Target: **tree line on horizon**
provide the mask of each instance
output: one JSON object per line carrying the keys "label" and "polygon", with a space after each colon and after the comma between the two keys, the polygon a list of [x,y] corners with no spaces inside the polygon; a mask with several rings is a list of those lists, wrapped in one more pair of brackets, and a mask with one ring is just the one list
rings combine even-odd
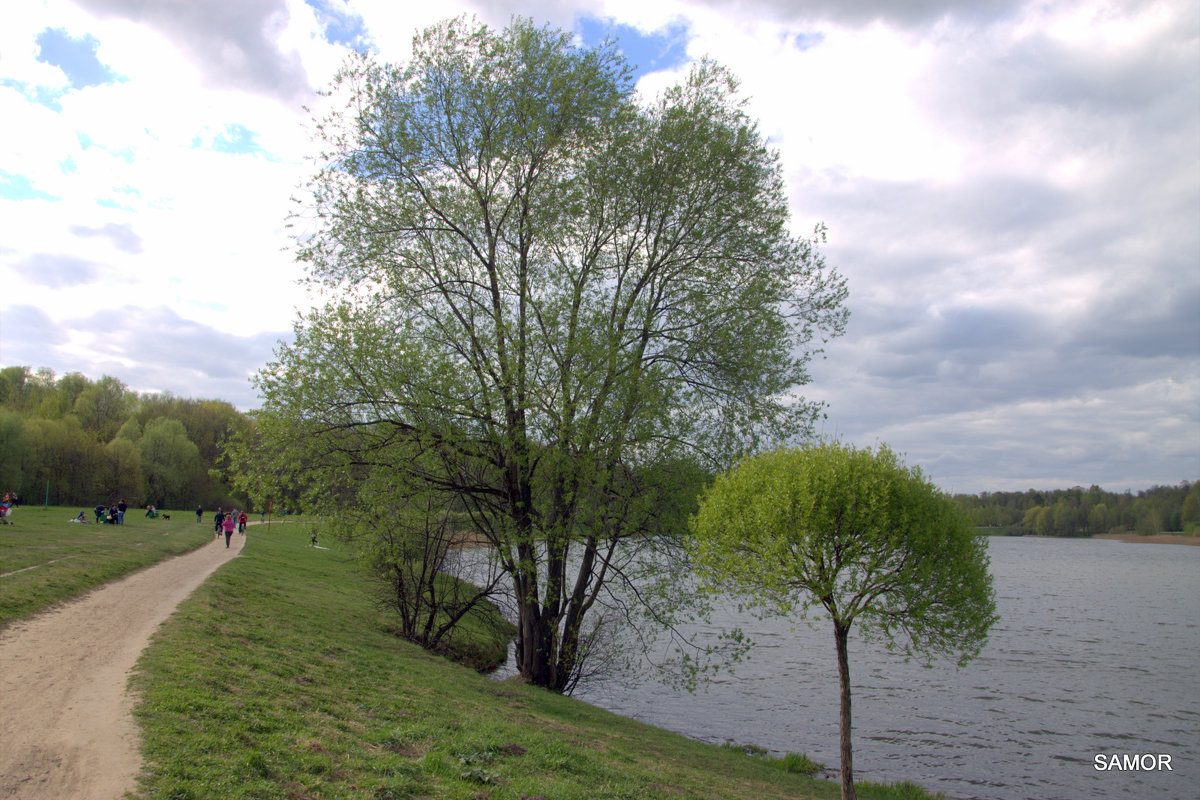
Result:
{"label": "tree line on horizon", "polygon": [[1083,537],[1109,533],[1135,533],[1147,535],[1165,532],[1200,535],[1200,482],[1186,480],[1175,486],[1156,486],[1135,493],[1130,490],[1121,493],[1106,491],[1095,485],[1048,491],[1029,490],[1025,491],[984,492],[976,495],[956,495],[955,499],[977,528],[996,529],[1010,535],[1027,535]]}
{"label": "tree line on horizon", "polygon": [[[90,505],[125,498],[131,505],[182,508],[238,505],[248,509],[252,500],[223,481],[228,464],[223,450],[231,434],[251,431],[253,418],[224,400],[182,398],[175,395],[133,392],[120,379],[106,375],[94,381],[75,371],[58,377],[46,367],[11,366],[0,368],[0,492],[21,496],[27,504]],[[977,528],[999,529],[1008,534],[1078,537],[1109,533],[1200,532],[1200,481],[1184,481],[1174,486],[1156,486],[1140,491],[1112,492],[1095,486],[1053,490],[1004,491],[954,495],[955,500]]]}
{"label": "tree line on horizon", "polygon": [[0,492],[19,496],[26,505],[92,506],[125,500],[132,507],[184,508],[249,507],[247,496],[230,488],[223,480],[225,443],[231,434],[251,428],[251,418],[224,400],[180,398],[168,393],[137,393],[116,377],[105,375],[94,381],[77,371],[58,376],[46,367],[11,366],[0,369]]}

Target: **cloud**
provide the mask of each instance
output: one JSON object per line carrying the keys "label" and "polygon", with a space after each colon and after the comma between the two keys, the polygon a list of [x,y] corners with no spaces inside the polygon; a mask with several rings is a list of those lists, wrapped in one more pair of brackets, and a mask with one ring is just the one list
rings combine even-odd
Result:
{"label": "cloud", "polygon": [[72,256],[48,254],[37,254],[15,265],[16,271],[28,284],[56,289],[79,286],[97,282],[102,272],[101,267],[93,262]]}
{"label": "cloud", "polygon": [[[934,23],[947,18],[959,19],[979,23],[995,20],[1019,7],[1021,3],[1016,0],[973,0],[967,4],[960,0],[742,0],[736,4],[738,16],[755,16],[765,14],[780,20],[793,21],[825,22],[848,26],[865,26],[877,21],[901,27],[912,27]],[[724,0],[703,0],[704,4],[727,11],[731,10],[730,4]]]}
{"label": "cloud", "polygon": [[226,399],[245,411],[259,405],[248,379],[269,360],[277,340],[290,336],[290,332],[263,332],[246,335],[182,318],[166,306],[103,305],[99,308],[89,307],[55,322],[39,309],[23,305],[12,306],[3,314],[3,346],[0,363],[14,365],[48,366],[58,372],[80,371],[94,379],[105,373],[120,377],[130,388],[140,392],[169,392],[183,397]]}
{"label": "cloud", "polygon": [[114,247],[123,252],[134,255],[141,253],[143,249],[142,241],[130,224],[118,224],[110,222],[102,226],[92,227],[81,225],[72,225],[67,229],[72,233],[78,236],[87,238],[96,237],[101,237],[108,240]]}
{"label": "cloud", "polygon": [[66,342],[68,338],[42,308],[25,304],[16,304],[7,307],[0,316],[0,363],[8,366],[17,365],[40,366],[47,362],[36,357],[47,355],[46,348]]}
{"label": "cloud", "polygon": [[277,43],[290,21],[287,5],[281,0],[213,0],[203,3],[161,3],[142,0],[79,0],[79,6],[103,18],[115,17],[150,26],[188,53],[206,76],[208,85],[235,88],[270,95],[289,102],[303,102],[312,95],[312,87],[299,54],[295,50],[283,51]]}

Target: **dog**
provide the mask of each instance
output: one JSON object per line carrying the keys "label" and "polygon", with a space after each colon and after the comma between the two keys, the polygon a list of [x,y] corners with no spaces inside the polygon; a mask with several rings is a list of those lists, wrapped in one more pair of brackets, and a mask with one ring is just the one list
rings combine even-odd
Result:
{"label": "dog", "polygon": [[171,516],[168,514],[164,514],[160,515],[166,520],[170,520]]}

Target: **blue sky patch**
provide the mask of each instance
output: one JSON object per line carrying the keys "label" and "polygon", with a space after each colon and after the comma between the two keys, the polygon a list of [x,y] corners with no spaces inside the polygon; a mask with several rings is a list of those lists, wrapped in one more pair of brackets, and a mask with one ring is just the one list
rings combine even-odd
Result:
{"label": "blue sky patch", "polygon": [[35,41],[40,47],[37,60],[60,68],[66,75],[72,88],[77,89],[114,83],[123,79],[99,61],[96,52],[100,40],[88,34],[81,38],[73,38],[63,28],[47,28],[37,36]]}
{"label": "blue sky patch", "polygon": [[799,33],[787,34],[783,37],[785,46],[802,51],[810,49],[820,44],[824,41],[824,34],[819,32],[797,32]]}
{"label": "blue sky patch", "polygon": [[225,126],[224,130],[213,137],[207,144],[201,136],[194,137],[192,145],[195,148],[207,148],[216,152],[240,155],[244,154],[265,156],[268,160],[275,160],[274,156],[267,152],[258,141],[259,134],[238,123],[232,123]]}
{"label": "blue sky patch", "polygon": [[673,23],[665,29],[646,35],[631,26],[593,17],[581,16],[576,19],[575,31],[586,47],[595,47],[606,38],[613,39],[630,64],[635,82],[647,73],[676,67],[689,61],[686,50],[688,35],[687,25],[683,23]]}
{"label": "blue sky patch", "polygon": [[50,194],[35,188],[26,176],[0,170],[0,198],[11,200],[19,200],[42,199],[56,201],[61,199]]}
{"label": "blue sky patch", "polygon": [[20,81],[10,78],[0,79],[0,86],[13,88],[30,100],[46,107],[56,112],[60,112],[63,110],[59,100],[66,92],[43,86],[31,86],[28,82]]}
{"label": "blue sky patch", "polygon": [[362,17],[350,10],[346,0],[305,0],[306,5],[313,9],[317,20],[322,24],[325,37],[328,42],[361,51],[367,47],[369,39]]}

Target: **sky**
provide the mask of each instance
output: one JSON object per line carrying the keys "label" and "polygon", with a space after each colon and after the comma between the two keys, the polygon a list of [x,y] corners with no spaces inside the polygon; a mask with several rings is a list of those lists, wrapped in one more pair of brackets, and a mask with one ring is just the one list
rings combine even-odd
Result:
{"label": "sky", "polygon": [[26,0],[5,9],[0,41],[0,364],[114,376],[136,391],[228,400],[246,411],[260,405],[249,379],[290,335],[296,314],[318,302],[305,290],[285,224],[313,170],[312,111],[339,65],[355,48],[403,63],[416,30],[463,12],[502,28],[514,13],[573,32],[583,47],[613,37],[635,67],[639,91],[648,98],[679,79],[695,59],[712,57],[738,75],[751,112],[781,156],[797,236],[828,225],[824,256],[849,282],[847,334],[828,345],[802,394],[827,404],[821,434],[861,446],[889,445],[944,490],[963,493],[1090,486],[1121,492],[1200,479],[1200,5],[1190,0],[1105,2],[973,0],[442,0],[437,3],[345,0]]}

